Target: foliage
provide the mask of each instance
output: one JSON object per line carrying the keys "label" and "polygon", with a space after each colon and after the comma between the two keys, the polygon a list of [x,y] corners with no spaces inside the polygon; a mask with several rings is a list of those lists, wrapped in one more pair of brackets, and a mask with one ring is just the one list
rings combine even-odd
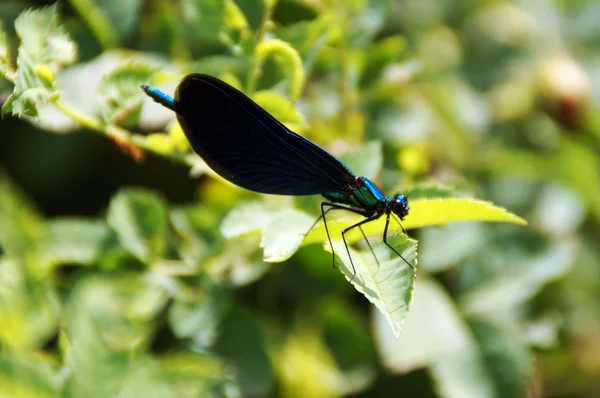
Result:
{"label": "foliage", "polygon": [[[19,10],[19,17],[0,7],[0,74],[4,77],[2,114],[15,128],[11,135],[32,134],[29,125],[64,136],[52,138],[58,147],[92,130],[112,145],[102,156],[84,145],[52,159],[33,153],[38,144],[17,143],[19,158],[1,150],[7,172],[0,179],[0,396],[364,396],[517,397],[540,394],[532,387],[541,383],[549,395],[592,395],[595,391],[594,333],[599,323],[596,232],[600,220],[598,150],[600,130],[592,100],[592,86],[579,62],[557,49],[596,47],[597,32],[586,16],[600,12],[591,2],[559,7],[549,0],[529,4],[426,1],[318,1],[198,0],[160,1],[72,0],[64,4]],[[148,83],[170,93],[184,73],[210,73],[242,90],[289,127],[332,151],[357,173],[373,179],[386,193],[408,193],[411,210],[401,227],[392,219],[389,241],[404,257],[395,256],[381,241],[384,218],[363,227],[368,241],[357,231],[348,234],[352,264],[339,235],[356,218],[349,214],[328,218],[334,256],[321,223],[310,229],[318,215],[320,198],[259,196],[224,183],[192,152],[171,112],[148,100],[137,86]],[[113,169],[111,189],[100,190],[102,204],[80,212],[85,200],[67,196],[62,211],[49,211],[48,201],[25,193],[18,185],[45,187],[57,198],[70,181],[95,195],[98,176],[120,158],[136,161]],[[198,186],[197,192],[177,201],[160,183],[169,179],[163,170],[183,168],[199,182],[186,177],[185,187]],[[560,33],[535,15],[549,15],[574,29]],[[559,383],[572,365],[578,373],[578,384]],[[86,172],[85,162],[95,154],[107,158]],[[578,55],[583,66],[594,65],[593,50]],[[126,178],[126,170],[137,170],[150,178]],[[429,380],[411,377],[424,369]]]}

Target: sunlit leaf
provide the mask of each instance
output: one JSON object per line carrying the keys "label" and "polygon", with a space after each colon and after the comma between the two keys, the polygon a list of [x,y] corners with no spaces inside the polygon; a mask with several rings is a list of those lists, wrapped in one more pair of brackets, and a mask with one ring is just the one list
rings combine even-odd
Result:
{"label": "sunlit leaf", "polygon": [[[279,377],[281,396],[286,398],[297,397],[315,397],[332,398],[338,396],[337,389],[339,372],[331,355],[316,330],[301,327],[289,335],[283,346],[272,352]],[[308,384],[306,380],[312,380]]]}
{"label": "sunlit leaf", "polygon": [[12,353],[0,356],[0,395],[6,397],[24,397],[49,398],[59,396],[59,387],[57,381],[57,371],[51,368],[51,364],[46,361],[42,361],[40,358]]}
{"label": "sunlit leaf", "polygon": [[220,229],[224,237],[231,238],[243,235],[251,232],[260,230],[269,223],[273,216],[274,212],[273,210],[269,209],[267,205],[261,202],[244,202],[229,213],[223,221]]}
{"label": "sunlit leaf", "polygon": [[151,192],[139,189],[122,189],[112,199],[109,206],[107,217],[108,224],[112,227],[117,235],[122,246],[141,260],[147,262],[163,255],[166,249],[167,221],[167,208],[161,199]]}
{"label": "sunlit leaf", "polygon": [[0,175],[0,218],[1,222],[0,233],[0,238],[8,254],[12,256],[18,256],[31,254],[33,248],[37,247],[44,233],[45,226],[41,217],[37,210],[24,194],[6,178]]}
{"label": "sunlit leaf", "polygon": [[8,78],[14,77],[9,75],[15,72],[12,70],[11,59],[11,55],[9,49],[8,39],[5,31],[1,22],[0,23],[0,75],[5,76]]}
{"label": "sunlit leaf", "polygon": [[407,262],[413,265],[413,269],[387,246],[382,242],[372,244],[374,254],[367,248],[360,252],[350,249],[353,264],[356,270],[355,276],[343,243],[336,241],[332,242],[342,272],[349,281],[354,285],[355,289],[361,293],[378,308],[388,321],[394,334],[398,335],[408,312],[412,299],[416,275],[417,259],[417,242],[409,238],[404,234],[394,234],[387,237],[389,244],[397,250]]}
{"label": "sunlit leaf", "polygon": [[[501,222],[514,223],[520,225],[525,225],[526,221],[503,208],[496,206],[489,202],[468,198],[440,198],[436,199],[420,199],[413,201],[409,201],[410,212],[401,224],[406,230],[411,229],[448,224],[453,222],[472,221]],[[384,216],[377,220],[366,224],[363,229],[367,236],[382,235],[386,220]],[[312,230],[303,243],[310,243],[324,241],[327,237],[323,224],[321,223]],[[328,218],[327,223],[331,236],[335,237],[340,235],[343,229],[353,224],[349,221],[343,222]],[[358,234],[349,239],[353,241],[358,239]]]}
{"label": "sunlit leaf", "polygon": [[15,20],[15,29],[22,42],[18,52],[16,78],[14,91],[2,107],[2,115],[9,114],[17,116],[37,116],[39,107],[45,105],[54,88],[56,72],[61,68],[75,61],[76,57],[76,47],[63,28],[58,23],[58,19],[54,5],[45,8],[25,11]]}
{"label": "sunlit leaf", "polygon": [[267,225],[263,229],[260,246],[263,248],[265,261],[272,262],[280,262],[285,260],[292,256],[301,244],[304,238],[304,234],[308,231],[310,227],[314,222],[314,218],[303,212],[292,209],[288,209],[280,212],[273,216]]}
{"label": "sunlit leaf", "polygon": [[37,349],[47,342],[57,331],[61,309],[61,305],[56,290],[51,284],[32,279],[27,271],[25,264],[8,256],[0,259],[0,325],[0,341],[3,346],[16,351]]}
{"label": "sunlit leaf", "polygon": [[269,112],[272,116],[292,130],[296,130],[300,126],[303,121],[303,117],[289,100],[281,95],[271,91],[258,91],[252,95],[253,100],[259,105]]}

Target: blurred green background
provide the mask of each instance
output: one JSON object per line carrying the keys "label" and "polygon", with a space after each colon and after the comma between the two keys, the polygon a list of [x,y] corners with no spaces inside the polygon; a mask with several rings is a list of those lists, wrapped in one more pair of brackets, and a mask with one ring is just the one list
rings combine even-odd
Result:
{"label": "blurred green background", "polygon": [[[10,397],[101,397],[111,396],[186,397],[600,397],[600,128],[597,105],[600,94],[600,2],[589,0],[482,1],[470,0],[225,0],[70,0],[42,10],[50,1],[2,0],[0,18],[6,34],[0,46],[0,100],[5,103],[14,89],[16,56],[20,53],[17,91],[28,88],[0,123],[0,336],[0,395]],[[320,244],[304,245],[284,263],[264,262],[261,247],[274,231],[252,224],[296,208],[317,217],[320,199],[267,196],[250,193],[214,178],[192,157],[170,112],[161,110],[138,91],[139,84],[151,84],[171,93],[182,76],[195,71],[215,75],[244,90],[289,126],[348,162],[357,174],[369,176],[387,194],[413,192],[412,198],[471,196],[492,201],[529,220],[528,227],[470,222],[410,232],[419,242],[419,268],[413,305],[399,338],[394,337],[384,317],[331,266],[331,256]],[[17,17],[31,7],[42,14],[24,14],[14,28]]]}

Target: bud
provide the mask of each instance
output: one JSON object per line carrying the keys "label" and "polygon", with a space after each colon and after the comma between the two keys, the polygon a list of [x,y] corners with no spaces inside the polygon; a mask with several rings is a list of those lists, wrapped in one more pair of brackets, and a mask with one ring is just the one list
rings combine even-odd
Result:
{"label": "bud", "polygon": [[587,110],[590,103],[590,82],[582,67],[566,55],[558,55],[547,59],[539,69],[537,75],[537,84],[543,107],[551,118],[563,126],[570,129],[580,128],[584,123]]}

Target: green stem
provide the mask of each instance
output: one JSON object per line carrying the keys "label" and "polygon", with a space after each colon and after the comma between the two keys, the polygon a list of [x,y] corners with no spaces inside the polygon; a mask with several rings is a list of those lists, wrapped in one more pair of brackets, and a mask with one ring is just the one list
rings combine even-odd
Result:
{"label": "green stem", "polygon": [[117,46],[119,42],[118,34],[110,21],[105,15],[102,9],[96,6],[94,2],[90,0],[70,0],[70,2],[77,11],[79,15],[85,22],[104,48],[109,48]]}
{"label": "green stem", "polygon": [[264,0],[264,9],[261,21],[255,36],[254,45],[254,50],[251,61],[251,64],[248,77],[246,90],[246,94],[250,96],[254,91],[257,79],[258,79],[262,65],[258,62],[258,58],[256,55],[256,48],[264,39],[267,27],[271,20],[273,11],[277,3],[277,0]]}
{"label": "green stem", "polygon": [[118,141],[126,144],[138,147],[144,150],[173,160],[191,167],[197,163],[195,157],[176,152],[166,153],[159,151],[148,145],[145,137],[134,134],[116,125],[108,125],[104,123],[99,119],[81,112],[61,101],[57,98],[51,100],[55,107],[79,124],[93,131],[100,133]]}

